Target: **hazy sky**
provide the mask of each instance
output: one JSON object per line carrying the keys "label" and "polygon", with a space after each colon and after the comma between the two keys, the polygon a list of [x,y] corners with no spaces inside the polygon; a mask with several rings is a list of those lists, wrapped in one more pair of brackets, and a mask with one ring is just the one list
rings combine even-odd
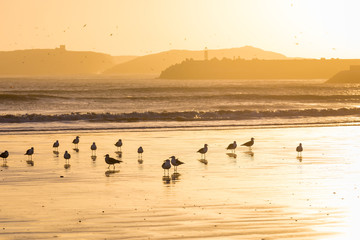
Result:
{"label": "hazy sky", "polygon": [[141,55],[173,49],[180,49],[201,50],[206,46],[211,49],[239,47],[249,45],[267,50],[278,52],[293,57],[321,57],[360,58],[360,33],[359,29],[360,19],[360,1],[356,0],[0,0],[0,50],[4,51],[18,49],[41,48],[54,48],[61,44],[66,44],[68,50],[88,50],[102,52],[114,55]]}

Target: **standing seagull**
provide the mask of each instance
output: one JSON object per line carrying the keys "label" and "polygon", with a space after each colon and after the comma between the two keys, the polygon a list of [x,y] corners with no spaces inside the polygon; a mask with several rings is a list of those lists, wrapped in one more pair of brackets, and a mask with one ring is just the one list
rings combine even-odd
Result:
{"label": "standing seagull", "polygon": [[53,145],[54,151],[58,151],[59,143],[57,139],[56,142],[55,141]]}
{"label": "standing seagull", "polygon": [[[30,150],[29,148],[24,155],[28,155],[28,160],[33,160],[32,159],[32,155],[34,154],[34,149],[32,146]],[[31,156],[31,159],[30,158]]]}
{"label": "standing seagull", "polygon": [[9,154],[7,150],[5,151],[4,152],[0,154],[0,157],[3,158],[3,162],[5,162],[7,157],[9,156]]}
{"label": "standing seagull", "polygon": [[137,151],[138,153],[138,158],[141,159],[142,159],[142,154],[144,151],[142,147],[140,146]]}
{"label": "standing seagull", "polygon": [[174,167],[174,171],[177,172],[177,166],[184,164],[184,162],[182,162],[175,158],[175,156],[171,156],[170,159],[171,157],[171,163]]}
{"label": "standing seagull", "polygon": [[121,148],[123,144],[122,145],[122,140],[120,139],[115,143],[115,147],[116,146],[118,151],[121,151]]}
{"label": "standing seagull", "polygon": [[205,159],[205,154],[207,153],[208,149],[208,145],[206,144],[203,145],[205,146],[197,151],[199,153],[201,153],[201,158],[203,155],[203,159]]}
{"label": "standing seagull", "polygon": [[65,158],[67,165],[69,162],[69,158],[70,160],[71,156],[68,152],[69,151],[65,151],[64,156],[64,160]]}
{"label": "standing seagull", "polygon": [[230,150],[231,150],[232,153],[235,153],[235,149],[237,148],[237,144],[235,140],[233,143],[229,144],[227,148],[225,149]]}
{"label": "standing seagull", "polygon": [[78,149],[79,138],[81,137],[77,136],[76,137],[75,139],[74,139],[72,143],[76,146],[75,147],[74,149]]}
{"label": "standing seagull", "polygon": [[114,170],[115,168],[115,164],[123,162],[121,160],[117,160],[113,158],[109,157],[109,154],[106,154],[105,157],[105,162],[110,165],[107,167],[109,168],[111,164],[112,165],[114,166]]}
{"label": "standing seagull", "polygon": [[299,146],[296,147],[296,150],[298,154],[298,157],[302,156],[303,146],[302,148],[302,143],[300,143]]}
{"label": "standing seagull", "polygon": [[164,176],[165,174],[165,170],[168,170],[168,176],[169,174],[169,170],[171,167],[170,159],[169,161],[167,158],[167,161],[166,159],[162,165],[163,170],[164,168]]}
{"label": "standing seagull", "polygon": [[92,145],[91,144],[92,156],[96,156],[96,153],[97,147],[94,141]]}
{"label": "standing seagull", "polygon": [[251,140],[241,145],[242,146],[246,146],[250,148],[250,150],[252,145],[253,147],[254,142],[254,138],[251,138]]}

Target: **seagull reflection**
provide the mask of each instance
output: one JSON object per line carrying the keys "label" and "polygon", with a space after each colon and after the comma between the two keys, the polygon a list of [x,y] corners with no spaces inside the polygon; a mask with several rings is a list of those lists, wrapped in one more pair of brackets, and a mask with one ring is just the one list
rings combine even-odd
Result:
{"label": "seagull reflection", "polygon": [[6,159],[5,161],[2,162],[4,163],[0,166],[4,168],[8,168],[8,167]]}
{"label": "seagull reflection", "polygon": [[97,158],[97,156],[91,156],[91,158],[94,162]]}
{"label": "seagull reflection", "polygon": [[68,169],[72,166],[68,163],[65,163],[64,166],[65,169]]}
{"label": "seagull reflection", "polygon": [[254,152],[251,150],[247,151],[246,151],[243,153],[251,157],[254,157]]}
{"label": "seagull reflection", "polygon": [[55,150],[53,152],[56,157],[60,156],[59,155],[59,151]]}
{"label": "seagull reflection", "polygon": [[171,183],[171,179],[168,175],[164,175],[162,178],[163,183],[166,184],[170,184]]}
{"label": "seagull reflection", "polygon": [[141,164],[143,163],[143,159],[138,159],[138,163]]}
{"label": "seagull reflection", "polygon": [[226,153],[229,157],[233,158],[237,158],[237,154],[233,153]]}
{"label": "seagull reflection", "polygon": [[208,161],[205,159],[198,159],[198,161],[206,165],[208,164]]}
{"label": "seagull reflection", "polygon": [[34,161],[32,160],[27,160],[26,163],[32,166],[34,166]]}
{"label": "seagull reflection", "polygon": [[104,174],[108,177],[109,177],[114,174],[117,173],[121,172],[119,171],[121,170],[108,170],[104,172],[106,173]]}
{"label": "seagull reflection", "polygon": [[298,161],[301,162],[302,162],[303,159],[302,156],[297,156]]}
{"label": "seagull reflection", "polygon": [[117,151],[116,153],[118,158],[122,158],[122,151]]}
{"label": "seagull reflection", "polygon": [[182,175],[180,173],[176,172],[171,175],[171,179],[175,182],[181,179],[178,178]]}

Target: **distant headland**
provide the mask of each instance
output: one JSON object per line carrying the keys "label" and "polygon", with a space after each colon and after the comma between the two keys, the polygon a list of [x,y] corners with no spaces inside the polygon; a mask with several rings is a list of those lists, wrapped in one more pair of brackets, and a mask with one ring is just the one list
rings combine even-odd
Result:
{"label": "distant headland", "polygon": [[201,61],[189,59],[179,64],[176,64],[168,68],[161,73],[160,78],[165,79],[327,79],[329,78],[338,72],[348,69],[350,65],[360,65],[360,59],[299,59],[277,60],[264,60],[256,59],[248,60],[239,58],[235,59],[230,59],[224,58],[221,60],[214,58],[210,60],[201,60]]}
{"label": "distant headland", "polygon": [[328,80],[327,83],[360,83],[360,65],[353,65],[351,66],[350,66],[349,70],[341,71],[337,73]]}

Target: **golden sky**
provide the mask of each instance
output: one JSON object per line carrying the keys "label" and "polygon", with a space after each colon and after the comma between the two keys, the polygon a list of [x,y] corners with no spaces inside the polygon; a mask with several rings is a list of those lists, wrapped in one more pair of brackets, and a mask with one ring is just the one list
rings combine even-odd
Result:
{"label": "golden sky", "polygon": [[0,50],[5,51],[18,49],[41,48],[54,48],[61,44],[65,44],[69,50],[87,50],[108,53],[114,55],[141,55],[173,49],[201,50],[206,46],[211,49],[239,47],[247,45],[281,53],[291,57],[319,57],[360,58],[360,33],[359,29],[360,19],[360,1],[356,0],[0,0]]}

